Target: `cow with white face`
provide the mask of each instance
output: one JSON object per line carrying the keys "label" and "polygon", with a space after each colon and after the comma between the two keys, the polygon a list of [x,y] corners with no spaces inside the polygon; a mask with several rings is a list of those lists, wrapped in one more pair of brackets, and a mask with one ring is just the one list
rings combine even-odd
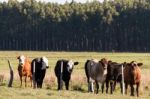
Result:
{"label": "cow with white face", "polygon": [[31,67],[31,63],[29,59],[23,55],[19,56],[16,58],[19,60],[18,69],[18,73],[20,77],[20,81],[21,81],[20,87],[22,87],[22,78],[25,77],[25,88],[27,85],[27,77],[29,77],[31,82],[31,87],[32,85],[32,80]]}
{"label": "cow with white face", "polygon": [[79,63],[78,62],[74,62],[71,60],[67,60],[61,59],[63,60],[58,60],[56,64],[55,68],[54,72],[55,70],[55,74],[57,78],[58,86],[58,90],[61,90],[63,87],[63,81],[65,83],[66,89],[67,90],[69,90],[69,83],[71,76],[72,70],[73,72],[74,65],[78,65]]}
{"label": "cow with white face", "polygon": [[26,57],[23,55],[19,56],[17,58],[19,61],[19,65],[22,66],[26,63],[25,62]]}
{"label": "cow with white face", "polygon": [[34,88],[38,87],[36,88],[42,88],[43,80],[45,76],[46,72],[46,69],[49,68],[48,61],[48,59],[44,56],[40,58],[37,58],[33,59],[31,65],[31,69],[33,76]]}

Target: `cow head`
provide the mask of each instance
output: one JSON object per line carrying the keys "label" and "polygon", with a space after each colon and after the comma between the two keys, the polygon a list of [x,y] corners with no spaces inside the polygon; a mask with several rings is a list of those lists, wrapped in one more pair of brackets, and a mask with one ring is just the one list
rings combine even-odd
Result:
{"label": "cow head", "polygon": [[74,65],[78,65],[80,63],[78,62],[74,62],[71,60],[69,60],[67,64],[68,73],[69,71],[71,73],[73,69]]}
{"label": "cow head", "polygon": [[142,63],[138,63],[134,61],[133,61],[129,63],[124,63],[124,67],[126,71],[127,70],[131,72],[130,73],[134,74],[135,71],[140,69],[137,69],[144,64]]}
{"label": "cow head", "polygon": [[131,69],[135,70],[136,68],[142,66],[144,64],[142,63],[138,63],[134,61],[133,61],[129,64],[131,67]]}
{"label": "cow head", "polygon": [[108,63],[107,59],[106,58],[102,58],[100,62],[103,64],[103,68],[106,69],[107,69]]}
{"label": "cow head", "polygon": [[41,69],[43,70],[47,68],[49,68],[48,63],[48,59],[44,56],[41,58],[42,62],[42,68]]}
{"label": "cow head", "polygon": [[100,61],[103,67],[104,71],[104,75],[108,73],[107,72],[108,62],[106,58],[102,58]]}
{"label": "cow head", "polygon": [[25,63],[25,59],[27,58],[23,55],[19,56],[17,58],[19,61],[19,66],[23,66]]}

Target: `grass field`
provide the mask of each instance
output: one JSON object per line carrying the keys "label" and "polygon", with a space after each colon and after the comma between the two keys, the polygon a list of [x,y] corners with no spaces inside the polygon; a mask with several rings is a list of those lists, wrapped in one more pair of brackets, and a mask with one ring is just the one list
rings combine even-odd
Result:
{"label": "grass field", "polygon": [[[87,91],[87,86],[85,74],[84,69],[84,63],[85,63],[87,59],[91,59],[93,58],[100,59],[104,57],[105,57],[109,60],[115,61],[121,63],[126,61],[127,62],[134,60],[138,62],[143,62],[144,65],[141,67],[142,73],[142,82],[141,86],[140,91],[141,96],[138,99],[150,99],[150,76],[149,78],[150,72],[150,53],[110,53],[90,52],[51,52],[21,51],[0,51],[0,75],[4,75],[4,82],[1,84],[0,89],[0,99],[84,99],[82,98],[91,99],[136,99],[138,98],[136,97],[130,97],[130,95],[129,94],[124,96],[121,95],[119,85],[117,86],[117,90],[115,91],[113,95],[107,94],[102,94],[100,89],[99,94],[95,94],[89,93]],[[16,58],[18,56],[22,54],[26,56],[30,58],[28,59],[34,59],[32,58],[44,56],[48,57],[49,61],[50,68],[47,71],[46,76],[44,82],[43,89],[33,89],[29,87],[25,88],[24,86],[21,88],[19,87],[20,85],[19,77],[17,71],[17,64],[18,62]],[[61,91],[57,91],[57,86],[56,79],[54,73],[54,67],[58,59],[63,59],[71,59],[75,61],[79,61],[79,65],[74,67],[74,70],[72,74],[72,78],[70,84],[70,90],[68,91],[65,90]],[[14,70],[15,76],[12,88],[8,88],[7,85],[9,78],[9,69],[7,60],[9,59],[12,65]],[[127,93],[130,93],[130,89],[129,92]]]}

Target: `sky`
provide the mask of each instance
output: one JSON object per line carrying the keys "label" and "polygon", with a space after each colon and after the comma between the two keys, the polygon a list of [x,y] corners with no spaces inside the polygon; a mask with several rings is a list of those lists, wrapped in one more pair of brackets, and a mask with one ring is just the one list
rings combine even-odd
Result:
{"label": "sky", "polygon": [[[36,1],[49,2],[58,3],[62,4],[66,2],[66,1],[71,2],[73,0],[36,0]],[[92,0],[75,0],[73,1],[84,3],[88,1],[94,1]],[[7,2],[9,0],[0,0],[0,2],[2,2],[6,1]],[[96,0],[102,2],[104,0]],[[17,0],[20,1],[24,1],[22,0]]]}

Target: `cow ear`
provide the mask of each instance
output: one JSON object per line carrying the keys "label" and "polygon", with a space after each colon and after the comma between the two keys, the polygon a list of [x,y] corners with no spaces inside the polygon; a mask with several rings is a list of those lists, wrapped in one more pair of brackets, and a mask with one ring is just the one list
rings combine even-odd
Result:
{"label": "cow ear", "polygon": [[125,62],[121,64],[124,66],[122,67],[124,67],[128,64]]}
{"label": "cow ear", "polygon": [[108,64],[111,64],[113,62],[110,60],[109,59]]}
{"label": "cow ear", "polygon": [[18,60],[20,56],[17,56],[17,58]]}
{"label": "cow ear", "polygon": [[137,64],[139,67],[143,65],[143,63],[137,63]]}
{"label": "cow ear", "polygon": [[74,62],[74,65],[78,65],[80,63],[78,62]]}

